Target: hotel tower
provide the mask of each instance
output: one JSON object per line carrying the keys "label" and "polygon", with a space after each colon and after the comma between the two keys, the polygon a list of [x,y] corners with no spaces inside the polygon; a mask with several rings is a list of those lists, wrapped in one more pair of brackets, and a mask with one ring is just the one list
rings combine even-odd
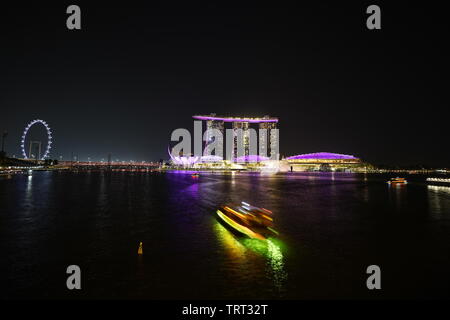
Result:
{"label": "hotel tower", "polygon": [[[220,131],[225,141],[225,131],[227,123],[231,123],[231,127],[233,134],[232,151],[233,149],[232,159],[240,158],[242,162],[246,162],[250,159],[270,157],[273,151],[277,160],[279,159],[278,130],[277,131],[278,118],[266,116],[257,118],[243,117],[220,117],[213,114],[208,115],[196,115],[192,117],[196,120],[206,121],[206,130],[211,129],[216,129]],[[207,133],[204,149],[207,154],[211,154],[211,145],[214,141],[214,137]],[[255,155],[250,148],[251,129],[255,129],[257,146]],[[243,148],[243,154],[238,155],[238,132],[240,128],[242,130]],[[224,140],[216,146],[225,154],[225,150],[223,148]],[[250,127],[255,124],[259,125],[255,128]]]}

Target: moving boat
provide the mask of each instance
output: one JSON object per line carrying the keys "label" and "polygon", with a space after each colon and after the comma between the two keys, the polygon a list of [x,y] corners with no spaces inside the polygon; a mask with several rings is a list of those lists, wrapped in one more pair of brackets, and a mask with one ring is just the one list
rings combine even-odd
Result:
{"label": "moving boat", "polygon": [[199,176],[199,173],[194,173],[190,176],[195,179],[198,178],[199,178],[200,174]]}
{"label": "moving boat", "polygon": [[398,185],[403,184],[407,184],[407,180],[405,178],[395,177],[397,178],[392,178],[388,181],[387,182],[387,183],[392,185],[394,184]]}
{"label": "moving boat", "polygon": [[216,212],[221,221],[223,222],[234,231],[240,234],[256,239],[265,240],[269,237],[278,235],[278,232],[273,227],[273,221],[272,212],[266,209],[252,206],[242,201],[242,204],[237,206],[231,206],[225,205],[219,208]]}

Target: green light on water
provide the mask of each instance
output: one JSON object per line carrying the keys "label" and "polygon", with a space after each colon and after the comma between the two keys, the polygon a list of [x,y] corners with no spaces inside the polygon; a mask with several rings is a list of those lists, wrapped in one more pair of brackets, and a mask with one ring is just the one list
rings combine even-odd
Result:
{"label": "green light on water", "polygon": [[241,239],[239,242],[243,244],[246,248],[251,250],[262,255],[266,256],[267,252],[267,245],[265,240],[253,239],[247,238],[243,238],[245,239]]}
{"label": "green light on water", "polygon": [[287,278],[287,273],[285,269],[283,250],[284,252],[286,250],[285,246],[281,240],[276,238],[270,238],[266,240],[262,240],[249,238],[238,238],[234,236],[218,222],[216,222],[215,227],[219,237],[223,242],[225,244],[228,251],[234,258],[245,259],[249,257],[244,253],[248,251],[256,253],[262,257],[265,258],[267,267],[267,274],[270,279],[272,279],[274,286],[281,292],[283,291]]}

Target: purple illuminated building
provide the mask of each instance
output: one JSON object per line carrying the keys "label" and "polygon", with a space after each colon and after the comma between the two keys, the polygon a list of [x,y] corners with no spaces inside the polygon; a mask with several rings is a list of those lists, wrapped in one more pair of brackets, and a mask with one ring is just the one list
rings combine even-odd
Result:
{"label": "purple illuminated building", "polygon": [[290,160],[309,159],[326,159],[330,160],[347,159],[359,159],[351,155],[339,154],[335,153],[321,152],[317,152],[319,153],[314,153],[304,154],[293,156],[286,158],[286,160]]}
{"label": "purple illuminated building", "polygon": [[191,157],[181,156],[172,156],[171,154],[171,158],[174,164],[181,166],[187,167],[191,167],[196,163],[199,161],[199,157],[195,157],[189,156]]}
{"label": "purple illuminated building", "polygon": [[313,153],[297,155],[285,158],[284,160],[288,167],[288,171],[352,171],[362,166],[361,160],[353,155],[349,155],[325,152],[319,152],[317,153]]}

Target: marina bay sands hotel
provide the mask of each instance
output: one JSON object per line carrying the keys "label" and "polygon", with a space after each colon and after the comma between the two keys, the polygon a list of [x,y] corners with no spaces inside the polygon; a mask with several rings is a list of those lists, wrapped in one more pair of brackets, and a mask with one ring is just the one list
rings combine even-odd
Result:
{"label": "marina bay sands hotel", "polygon": [[[211,129],[219,130],[225,137],[226,124],[230,123],[230,126],[233,131],[233,157],[238,157],[238,138],[237,131],[241,128],[243,137],[243,148],[244,154],[237,158],[237,162],[246,162],[258,160],[267,160],[274,151],[276,159],[279,159],[279,146],[277,125],[278,123],[278,118],[267,116],[257,118],[243,117],[220,117],[214,114],[208,115],[195,115],[192,117],[196,120],[206,121],[206,130]],[[255,153],[250,151],[250,139],[257,139],[259,150]],[[214,141],[214,137],[207,132],[205,147],[207,150]],[[257,136],[251,138],[251,129],[265,129],[256,131]],[[217,148],[223,150],[223,141],[217,143]]]}
{"label": "marina bay sands hotel", "polygon": [[[281,158],[279,152],[278,118],[267,116],[254,118],[248,117],[222,117],[215,114],[208,115],[194,115],[193,119],[202,121],[206,124],[204,141],[204,156],[178,155],[169,153],[173,164],[187,168],[208,169],[254,170],[268,172],[324,171],[349,171],[356,172],[366,170],[368,165],[353,155],[325,152],[319,152],[295,155]],[[228,154],[232,160],[225,156],[223,141],[215,141],[214,134],[209,134],[208,129],[215,129],[221,132],[223,137],[229,135],[225,141]],[[222,156],[215,153],[216,150],[222,150]]]}

